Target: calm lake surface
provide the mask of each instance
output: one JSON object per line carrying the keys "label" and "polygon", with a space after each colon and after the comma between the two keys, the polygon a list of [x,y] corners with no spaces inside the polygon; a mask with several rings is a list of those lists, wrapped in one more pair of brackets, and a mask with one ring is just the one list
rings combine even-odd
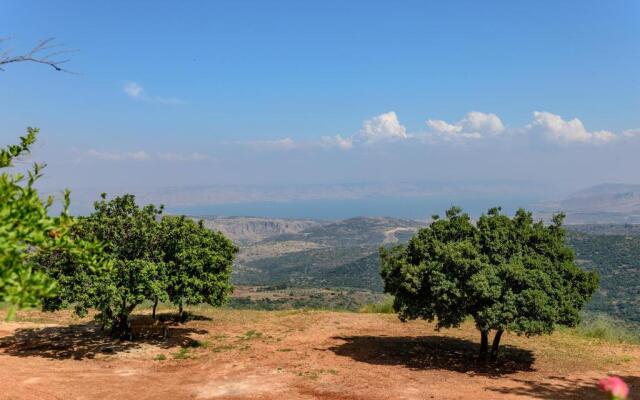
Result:
{"label": "calm lake surface", "polygon": [[342,200],[311,200],[280,202],[255,202],[191,206],[167,207],[168,212],[174,214],[230,216],[247,216],[281,218],[320,219],[333,220],[361,216],[380,216],[415,219],[427,219],[436,213],[442,215],[453,204],[461,207],[473,216],[478,216],[489,208],[500,205],[505,212],[512,213],[520,207],[531,208],[541,199],[533,197],[502,197],[498,196],[482,197],[475,196],[471,197],[430,196],[430,197],[365,198]]}

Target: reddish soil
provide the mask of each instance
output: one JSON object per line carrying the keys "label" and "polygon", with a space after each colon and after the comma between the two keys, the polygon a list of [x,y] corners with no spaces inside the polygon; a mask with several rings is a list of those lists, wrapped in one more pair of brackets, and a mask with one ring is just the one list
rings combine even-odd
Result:
{"label": "reddish soil", "polygon": [[640,389],[640,347],[595,341],[579,337],[568,331],[541,338],[529,339],[508,335],[503,340],[502,362],[490,368],[474,361],[477,344],[476,333],[472,326],[438,332],[424,322],[401,323],[392,315],[297,311],[283,312],[232,311],[203,309],[193,311],[201,317],[184,324],[171,325],[169,339],[151,338],[117,342],[102,333],[87,319],[74,319],[68,313],[46,314],[31,312],[21,315],[19,321],[0,323],[0,399],[363,399],[560,399],[603,399],[595,388],[596,380],[610,372],[619,375],[632,385],[632,393]]}

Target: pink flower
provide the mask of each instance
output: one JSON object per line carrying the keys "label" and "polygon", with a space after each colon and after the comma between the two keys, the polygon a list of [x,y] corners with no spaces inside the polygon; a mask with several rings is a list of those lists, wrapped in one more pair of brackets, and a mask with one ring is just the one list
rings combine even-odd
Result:
{"label": "pink flower", "polygon": [[626,399],[629,393],[629,389],[626,383],[620,378],[616,376],[610,376],[599,381],[598,387],[604,392],[608,393],[612,399],[618,400],[622,400]]}

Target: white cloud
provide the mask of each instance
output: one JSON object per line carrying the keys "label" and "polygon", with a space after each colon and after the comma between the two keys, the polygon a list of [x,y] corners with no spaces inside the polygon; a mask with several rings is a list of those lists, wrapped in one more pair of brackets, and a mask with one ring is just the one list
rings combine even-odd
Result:
{"label": "white cloud", "polygon": [[138,84],[134,82],[129,82],[125,84],[124,88],[124,92],[130,97],[135,98],[139,98],[143,95],[144,89]]}
{"label": "white cloud", "polygon": [[292,139],[288,137],[286,138],[270,140],[255,140],[246,142],[247,145],[252,148],[258,150],[291,150],[297,147],[296,143]]}
{"label": "white cloud", "polygon": [[180,99],[169,97],[165,97],[151,96],[147,95],[145,89],[139,84],[135,82],[127,82],[123,88],[124,93],[131,98],[135,100],[163,104],[182,104],[185,102]]}
{"label": "white cloud", "polygon": [[640,128],[635,128],[637,129],[632,129],[626,130],[623,132],[623,136],[627,137],[636,138],[640,138]]}
{"label": "white cloud", "polygon": [[365,120],[359,134],[367,143],[371,143],[388,140],[408,139],[406,129],[399,121],[395,112],[391,111],[379,115],[368,120]]}
{"label": "white cloud", "polygon": [[463,131],[476,132],[485,135],[491,135],[493,136],[501,134],[506,130],[500,118],[496,114],[490,113],[486,113],[475,111],[473,111],[468,113],[462,122]]}
{"label": "white cloud", "polygon": [[587,131],[582,122],[577,118],[570,120],[564,120],[561,116],[546,112],[535,111],[533,114],[534,120],[524,128],[529,134],[539,135],[551,142],[562,144],[582,143],[587,144],[601,144],[610,142],[617,137],[613,132],[603,130],[599,131]]}
{"label": "white cloud", "polygon": [[476,111],[471,111],[461,120],[454,123],[449,123],[443,120],[427,120],[426,123],[433,133],[446,140],[478,139],[488,136],[496,136],[501,134],[506,130],[501,120],[496,114],[490,113],[484,113]]}
{"label": "white cloud", "polygon": [[116,161],[127,160],[142,161],[147,160],[151,158],[147,152],[140,150],[132,152],[122,153],[116,153],[105,151],[99,151],[94,149],[90,149],[85,154],[91,158],[108,161]]}
{"label": "white cloud", "polygon": [[[364,120],[361,129],[355,134],[348,136],[337,135],[331,136],[323,136],[318,140],[305,141],[299,142],[289,138],[234,142],[258,150],[297,150],[319,148],[332,148],[342,150],[348,150],[369,144],[392,141],[419,141],[426,145],[437,145],[447,142],[456,143],[484,139],[514,138],[514,133],[540,137],[555,143],[587,143],[604,144],[615,140],[618,136],[610,131],[587,131],[578,118],[566,122],[560,116],[547,112],[534,112],[534,121],[523,127],[507,127],[496,114],[476,111],[469,111],[460,121],[450,122],[444,120],[430,119],[426,121],[428,132],[408,132],[406,127],[401,124],[396,113],[391,111]],[[626,137],[640,137],[640,129],[631,129],[619,134]],[[163,159],[182,159],[182,156],[166,155]]]}
{"label": "white cloud", "polygon": [[340,135],[336,135],[334,136],[326,136],[322,137],[322,144],[326,147],[336,147],[342,150],[348,150],[353,148],[353,137],[349,137],[345,138]]}
{"label": "white cloud", "polygon": [[156,157],[161,160],[174,162],[187,161],[202,161],[210,159],[206,154],[202,154],[197,152],[187,153],[177,153],[170,152],[166,153],[157,153]]}

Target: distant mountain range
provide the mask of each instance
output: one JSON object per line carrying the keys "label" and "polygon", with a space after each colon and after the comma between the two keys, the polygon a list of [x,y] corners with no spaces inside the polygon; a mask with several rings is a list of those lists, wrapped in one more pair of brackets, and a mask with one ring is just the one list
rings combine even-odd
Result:
{"label": "distant mountain range", "polygon": [[567,222],[572,224],[615,223],[625,223],[636,224],[640,223],[640,184],[624,184],[604,183],[574,193],[557,203],[545,206],[542,214],[548,214],[553,211],[561,210],[567,214]]}

